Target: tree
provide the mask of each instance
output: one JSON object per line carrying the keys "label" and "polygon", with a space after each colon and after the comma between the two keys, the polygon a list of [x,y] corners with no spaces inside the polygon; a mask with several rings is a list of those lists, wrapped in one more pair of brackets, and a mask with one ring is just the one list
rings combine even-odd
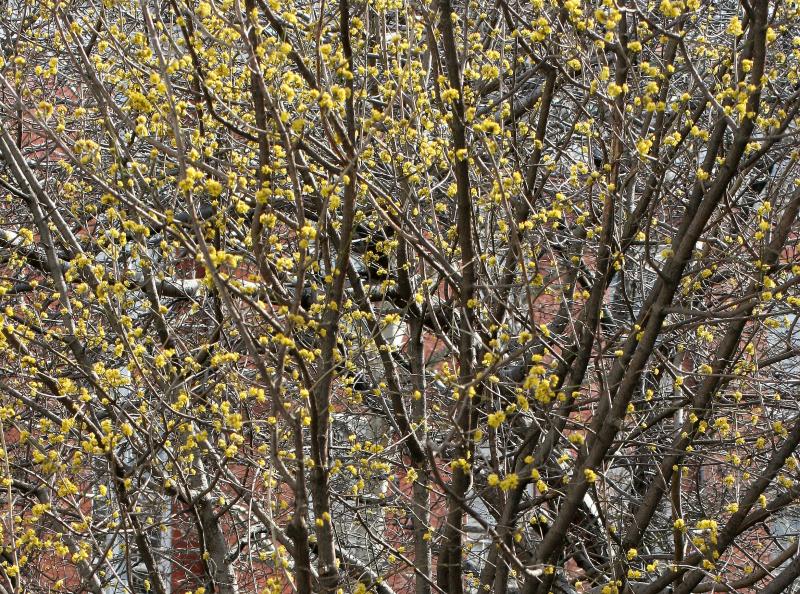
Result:
{"label": "tree", "polygon": [[800,571],[797,553],[800,329],[798,86],[800,7],[795,0],[435,1],[179,0],[6,0],[1,23],[0,206],[0,427],[3,435],[0,592],[249,592],[506,593],[791,591]]}

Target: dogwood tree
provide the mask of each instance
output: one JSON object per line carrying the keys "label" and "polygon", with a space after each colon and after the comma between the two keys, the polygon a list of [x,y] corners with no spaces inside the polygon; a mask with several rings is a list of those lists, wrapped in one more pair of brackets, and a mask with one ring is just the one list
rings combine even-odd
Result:
{"label": "dogwood tree", "polygon": [[0,25],[0,527],[0,592],[183,593],[531,593],[789,592],[800,573],[798,506],[800,312],[800,143],[800,4],[795,0],[433,0],[4,0]]}

